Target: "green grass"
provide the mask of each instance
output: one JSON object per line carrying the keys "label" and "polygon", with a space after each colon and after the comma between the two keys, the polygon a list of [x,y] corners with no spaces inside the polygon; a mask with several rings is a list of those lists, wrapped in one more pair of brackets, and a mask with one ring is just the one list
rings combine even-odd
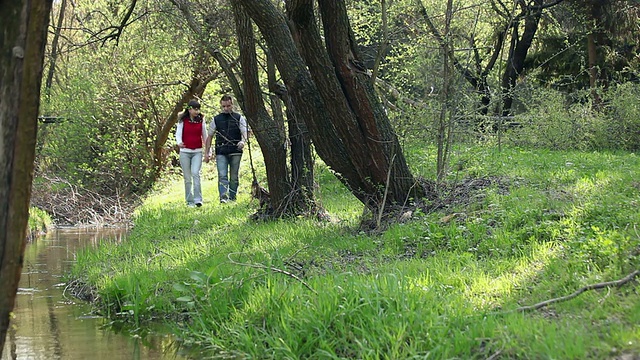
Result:
{"label": "green grass", "polygon": [[[247,219],[257,205],[246,195],[251,179],[245,162],[238,203],[221,205],[211,200],[198,210],[185,207],[182,198],[182,185],[180,177],[166,178],[137,211],[131,235],[122,244],[107,244],[81,253],[71,276],[95,287],[100,295],[96,306],[108,316],[141,325],[151,321],[168,322],[185,343],[206,350],[208,355],[222,358],[319,359],[484,359],[488,358],[539,359],[598,359],[640,354],[640,304],[635,281],[618,288],[585,292],[573,299],[527,313],[513,311],[519,307],[567,295],[586,285],[619,279],[640,268],[640,157],[629,153],[554,152],[542,150],[503,149],[500,153],[488,148],[456,148],[452,162],[462,169],[449,175],[448,182],[462,184],[469,179],[493,179],[466,199],[434,213],[416,212],[410,222],[394,224],[381,235],[370,235],[357,230],[364,209],[325,168],[318,168],[319,198],[336,222],[320,223],[302,218],[256,223]],[[433,179],[433,150],[412,148],[406,153],[415,173]],[[214,167],[205,166],[205,200],[216,198]]]}
{"label": "green grass", "polygon": [[34,207],[29,207],[28,233],[32,236],[38,235],[44,233],[49,229],[53,227],[53,221],[49,215],[44,211],[38,208]]}

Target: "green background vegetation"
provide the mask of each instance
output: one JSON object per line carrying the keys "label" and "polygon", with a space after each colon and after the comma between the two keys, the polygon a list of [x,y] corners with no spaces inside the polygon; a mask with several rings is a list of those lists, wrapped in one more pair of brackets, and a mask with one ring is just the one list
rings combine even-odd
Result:
{"label": "green background vegetation", "polygon": [[[637,39],[640,35],[637,4],[632,1],[608,1],[596,6],[601,12],[588,13],[591,4],[568,1],[544,11],[522,72],[514,88],[505,94],[501,84],[507,62],[508,42],[496,49],[497,33],[502,29],[504,20],[489,3],[473,0],[453,1],[449,40],[460,66],[477,79],[485,76],[489,101],[487,115],[500,115],[503,97],[513,96],[512,121],[520,126],[507,140],[499,137],[509,124],[497,124],[494,118],[482,115],[479,91],[455,68],[449,69],[451,76],[444,78],[443,52],[414,0],[386,0],[387,28],[383,26],[381,1],[347,1],[350,19],[365,64],[369,69],[379,60],[377,93],[387,106],[389,116],[401,141],[418,140],[432,145],[441,137],[441,123],[451,124],[453,142],[496,138],[509,144],[550,149],[617,150],[637,151],[640,145],[639,62]],[[45,77],[53,81],[44,83],[41,114],[60,117],[62,122],[40,125],[37,164],[37,176],[60,177],[73,185],[106,195],[127,197],[144,194],[176,159],[173,136],[162,146],[168,155],[159,169],[153,158],[155,142],[182,93],[194,79],[211,79],[202,95],[203,113],[209,116],[217,114],[220,95],[232,91],[219,63],[204,50],[214,48],[239,73],[237,40],[231,10],[225,2],[195,2],[188,4],[193,20],[209,32],[195,35],[183,15],[171,2],[138,1],[131,20],[117,38],[109,37],[128,9],[129,4],[109,1],[70,1],[55,3],[51,23],[58,25],[61,3],[67,4],[61,22],[59,42],[45,62]],[[426,2],[424,6],[435,28],[444,34],[446,3]],[[600,34],[595,68],[590,66],[587,46],[587,34]],[[598,70],[597,84],[590,86],[589,75],[594,68]],[[499,55],[493,68],[487,67],[494,50]],[[261,49],[257,55],[262,66],[266,60]],[[448,85],[450,89],[445,100],[443,89]],[[260,72],[261,81],[266,84],[265,74]]]}

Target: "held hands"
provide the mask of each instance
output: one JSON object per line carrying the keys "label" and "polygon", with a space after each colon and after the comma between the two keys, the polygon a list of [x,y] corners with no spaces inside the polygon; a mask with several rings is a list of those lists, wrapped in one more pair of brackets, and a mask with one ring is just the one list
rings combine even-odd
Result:
{"label": "held hands", "polygon": [[238,150],[242,150],[244,148],[245,144],[245,142],[241,140],[241,141],[238,142],[237,145]]}

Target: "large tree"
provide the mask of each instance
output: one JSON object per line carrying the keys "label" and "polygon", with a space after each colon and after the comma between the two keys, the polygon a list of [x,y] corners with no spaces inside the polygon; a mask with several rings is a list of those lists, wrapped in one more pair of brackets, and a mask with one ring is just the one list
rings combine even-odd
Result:
{"label": "large tree", "polygon": [[[284,117],[280,98],[271,95],[271,114],[266,110],[264,91],[260,82],[261,68],[268,69],[269,89],[286,101],[287,95],[277,83],[275,70],[267,64],[259,65],[256,47],[260,40],[255,38],[251,20],[244,12],[239,3],[233,3],[231,8],[212,2],[194,3],[181,0],[171,0],[184,16],[186,23],[197,39],[200,46],[216,59],[218,65],[225,73],[228,86],[235,96],[247,119],[262,151],[266,168],[269,195],[264,195],[254,172],[252,191],[256,196],[261,198],[262,209],[255,215],[260,216],[276,217],[292,215],[322,213],[313,198],[312,187],[307,180],[313,173],[312,164],[299,160],[296,155],[310,148],[308,143],[298,146],[302,137],[291,131],[287,140],[284,124]],[[288,106],[287,112],[290,122],[294,115],[293,106]],[[289,149],[291,154],[291,165],[287,168],[287,155]],[[265,52],[267,47],[262,46]],[[241,71],[237,66],[239,62]]]}
{"label": "large tree", "polygon": [[373,212],[390,209],[394,204],[403,204],[410,198],[423,196],[423,189],[416,182],[408,167],[396,136],[371,84],[370,78],[363,66],[349,22],[344,1],[332,0],[319,0],[319,13],[323,24],[322,33],[317,26],[317,18],[312,0],[295,0],[286,2],[287,16],[269,0],[232,0],[241,4],[261,31],[297,112],[305,122],[318,154],[360,201]]}
{"label": "large tree", "polygon": [[51,0],[29,1],[0,0],[0,29],[0,127],[0,305],[0,354],[3,348],[20,276],[27,232],[28,211],[34,163],[38,112],[44,55]]}
{"label": "large tree", "polygon": [[[312,193],[302,188],[300,179],[304,177],[295,169],[304,168],[308,174],[313,172],[313,166],[294,156],[299,153],[298,141],[302,136],[290,131],[292,156],[290,173],[286,165],[287,148],[284,127],[284,116],[279,106],[272,106],[274,116],[270,116],[264,104],[259,77],[255,39],[251,21],[237,1],[233,6],[237,30],[243,78],[243,91],[245,99],[245,113],[250,120],[255,134],[263,152],[270,193],[270,210],[274,216],[293,215],[303,213],[316,213],[315,204]],[[270,69],[267,65],[269,82],[275,82],[275,69]],[[254,195],[258,196],[258,185],[254,179],[253,189]],[[281,103],[279,98],[271,98],[273,105]],[[291,120],[296,118],[293,112],[289,112]]]}

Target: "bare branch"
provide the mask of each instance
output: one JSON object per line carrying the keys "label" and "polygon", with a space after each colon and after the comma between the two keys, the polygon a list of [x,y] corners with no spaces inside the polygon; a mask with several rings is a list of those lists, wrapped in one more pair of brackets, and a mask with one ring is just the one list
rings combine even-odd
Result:
{"label": "bare branch", "polygon": [[286,275],[302,283],[304,286],[315,294],[318,293],[313,289],[303,280],[294,274],[284,270],[273,267],[260,264],[256,264],[244,263],[237,262],[232,259],[231,256],[239,253],[232,253],[228,255],[228,258],[232,264],[249,267],[259,269],[263,269],[268,270]]}
{"label": "bare branch", "polygon": [[110,26],[98,32],[98,33],[93,36],[96,37],[105,32],[109,31],[109,33],[103,37],[97,39],[97,41],[101,41],[103,46],[110,40],[115,40],[117,46],[120,38],[126,26],[141,18],[143,15],[139,16],[135,19],[130,22],[129,21],[134,11],[136,6],[137,0],[132,0],[132,3],[130,4],[126,14],[118,26]]}
{"label": "bare branch", "polygon": [[551,304],[569,300],[574,298],[586,291],[599,289],[611,287],[619,287],[631,281],[640,274],[640,270],[636,270],[622,279],[616,281],[604,282],[585,286],[579,289],[573,293],[569,295],[544,301],[533,305],[520,307],[514,310],[524,312],[536,310],[547,306]]}

